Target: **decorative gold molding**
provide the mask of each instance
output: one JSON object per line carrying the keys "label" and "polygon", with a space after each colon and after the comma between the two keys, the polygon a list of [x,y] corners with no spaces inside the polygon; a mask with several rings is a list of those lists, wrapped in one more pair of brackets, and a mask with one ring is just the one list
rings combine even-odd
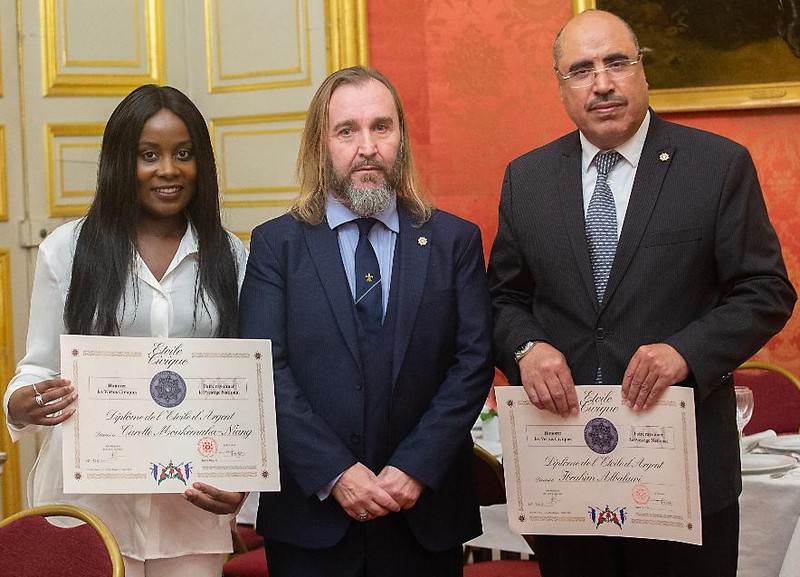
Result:
{"label": "decorative gold molding", "polygon": [[[163,84],[165,77],[165,59],[162,0],[142,0],[142,21],[144,25],[144,48],[138,47],[147,60],[146,65],[133,61],[120,61],[100,60],[88,62],[69,59],[64,44],[67,35],[65,18],[66,0],[41,0],[42,22],[42,46],[44,65],[44,95],[49,96],[76,96],[125,95],[138,86],[149,83]],[[66,71],[70,68],[111,68],[101,73],[91,74]],[[146,70],[141,73],[128,73],[123,69],[137,66]],[[137,20],[137,46],[140,35]],[[61,3],[61,21],[59,21],[59,3]],[[139,10],[139,0],[135,1],[135,8]]]}
{"label": "decorative gold molding", "polygon": [[[57,167],[57,163],[61,163],[63,159],[61,154],[57,154],[56,140],[61,137],[98,137],[98,142],[96,146],[99,152],[100,143],[105,125],[103,122],[89,123],[48,124],[44,127],[46,132],[45,140],[47,164],[46,163],[48,211],[50,217],[81,217],[88,211],[94,190],[80,191],[65,191],[63,166]],[[83,196],[82,191],[88,197],[88,202],[77,204],[62,204],[57,201],[62,198],[70,197],[74,198]],[[57,151],[62,152],[67,147],[92,146],[91,144],[85,144],[67,143],[60,146]]]}
{"label": "decorative gold molding", "polygon": [[[9,249],[0,249],[0,399],[4,395],[6,387],[14,372],[14,360],[13,317],[11,301],[11,266]],[[8,459],[4,466],[2,478],[3,509],[0,513],[5,516],[18,512],[22,505],[20,485],[20,479],[19,456],[16,444],[12,443],[6,426],[4,412],[0,410],[0,450],[8,455]]]}
{"label": "decorative gold molding", "polygon": [[329,74],[342,68],[359,65],[368,66],[369,62],[366,0],[325,0],[328,39],[327,64]]}
{"label": "decorative gold molding", "polygon": [[4,222],[8,221],[8,197],[7,174],[7,157],[5,131],[5,126],[0,124],[0,221]]}
{"label": "decorative gold molding", "polygon": [[[2,68],[2,50],[0,50],[0,97],[2,97],[4,93],[3,79]],[[0,15],[0,19],[1,19],[3,15],[1,13]],[[0,42],[0,46],[2,46],[2,42]]]}
{"label": "decorative gold molding", "polygon": [[[311,45],[309,19],[309,0],[295,0],[297,19],[296,37],[298,52],[297,66],[289,69],[259,70],[241,74],[227,74],[222,72],[221,49],[219,27],[219,0],[205,0],[206,52],[206,75],[209,94],[219,93],[306,86],[311,85]],[[216,84],[216,79],[227,80],[241,80],[282,75],[299,74],[306,72],[302,77],[293,79],[220,85]]]}
{"label": "decorative gold molding", "polygon": [[226,184],[226,178],[222,161],[225,157],[224,148],[224,140],[225,134],[220,135],[217,127],[228,126],[262,124],[286,122],[298,122],[298,126],[294,128],[279,128],[267,130],[249,130],[239,131],[236,135],[261,134],[283,134],[295,132],[302,133],[302,127],[306,117],[306,112],[296,112],[261,115],[229,117],[209,120],[209,129],[220,166],[220,186],[223,199],[222,204],[223,208],[249,208],[290,206],[294,201],[294,194],[292,198],[272,200],[233,200],[225,197],[231,193],[240,195],[288,192],[295,193],[300,190],[296,185],[280,187],[273,187],[269,186],[254,188],[228,188]]}

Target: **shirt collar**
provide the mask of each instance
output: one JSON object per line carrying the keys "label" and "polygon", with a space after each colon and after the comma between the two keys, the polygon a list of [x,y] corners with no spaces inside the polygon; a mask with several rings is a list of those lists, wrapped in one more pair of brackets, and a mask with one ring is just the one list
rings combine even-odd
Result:
{"label": "shirt collar", "polygon": [[[356,220],[360,217],[354,213],[332,194],[329,192],[326,197],[326,215],[329,226],[333,230],[343,224]],[[384,210],[373,217],[382,222],[387,228],[394,232],[399,234],[399,218],[396,203],[396,195],[393,194],[389,204]]]}
{"label": "shirt collar", "polygon": [[[648,110],[637,132],[627,141],[614,149],[621,154],[624,159],[632,166],[636,168],[640,159],[649,126],[651,116]],[[589,168],[600,149],[589,141],[582,132],[579,133],[582,150],[582,167],[583,173],[588,172]]]}
{"label": "shirt collar", "polygon": [[178,261],[186,256],[199,252],[197,232],[192,222],[187,217],[187,229],[182,238],[178,249],[176,255],[178,257]]}

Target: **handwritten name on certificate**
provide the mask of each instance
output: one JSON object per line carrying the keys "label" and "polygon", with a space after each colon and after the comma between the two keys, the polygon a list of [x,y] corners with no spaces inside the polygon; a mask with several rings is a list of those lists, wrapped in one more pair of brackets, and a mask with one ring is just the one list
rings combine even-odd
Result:
{"label": "handwritten name on certificate", "polygon": [[693,393],[688,387],[669,387],[654,406],[646,411],[634,412],[622,404],[619,386],[577,386],[580,414],[563,418],[533,406],[522,387],[500,387],[496,389],[501,429],[510,530],[523,534],[590,535],[637,537],[701,544],[702,538]]}
{"label": "handwritten name on certificate", "polygon": [[61,375],[72,382],[78,393],[76,414],[63,423],[63,472],[65,493],[181,493],[196,480],[230,491],[272,491],[280,489],[273,382],[271,343],[267,340],[182,338],[170,339],[61,335]]}

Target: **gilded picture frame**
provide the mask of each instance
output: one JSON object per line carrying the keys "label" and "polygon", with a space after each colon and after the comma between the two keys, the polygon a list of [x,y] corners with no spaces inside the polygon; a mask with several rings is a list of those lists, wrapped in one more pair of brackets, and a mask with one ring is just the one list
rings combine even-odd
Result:
{"label": "gilded picture frame", "polygon": [[679,0],[651,0],[645,3],[634,0],[573,0],[573,12],[577,14],[585,10],[597,8],[615,13],[627,21],[638,36],[644,56],[644,64],[650,89],[650,103],[655,110],[661,112],[784,107],[800,105],[800,19],[793,16],[800,8],[800,0],[784,0],[780,2],[766,2],[762,0],[707,0],[698,4]]}

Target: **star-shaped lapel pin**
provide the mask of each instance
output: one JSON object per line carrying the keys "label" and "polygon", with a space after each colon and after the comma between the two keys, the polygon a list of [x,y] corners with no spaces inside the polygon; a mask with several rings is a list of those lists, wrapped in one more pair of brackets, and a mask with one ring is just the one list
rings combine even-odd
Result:
{"label": "star-shaped lapel pin", "polygon": [[662,152],[659,156],[659,160],[663,162],[669,161],[670,157],[669,153],[665,152]]}
{"label": "star-shaped lapel pin", "polygon": [[425,236],[422,236],[418,237],[417,241],[420,246],[426,246],[428,242],[428,240]]}

